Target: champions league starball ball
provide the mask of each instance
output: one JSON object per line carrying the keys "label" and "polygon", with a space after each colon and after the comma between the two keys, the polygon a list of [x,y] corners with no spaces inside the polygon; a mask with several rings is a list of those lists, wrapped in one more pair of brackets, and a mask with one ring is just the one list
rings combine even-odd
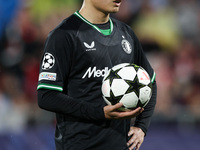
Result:
{"label": "champions league starball ball", "polygon": [[149,74],[141,67],[134,64],[124,63],[122,63],[111,68],[108,72],[104,77],[102,83],[102,88],[101,88],[104,100],[109,105],[113,105],[119,102],[123,103],[123,108],[120,108],[120,110],[125,111],[130,109],[134,109],[138,107],[145,107],[149,101],[152,95],[152,83]]}

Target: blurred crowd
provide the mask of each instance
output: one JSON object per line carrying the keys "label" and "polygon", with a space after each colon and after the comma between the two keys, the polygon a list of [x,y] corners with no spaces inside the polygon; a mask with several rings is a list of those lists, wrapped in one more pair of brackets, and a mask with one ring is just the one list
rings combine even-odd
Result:
{"label": "blurred crowd", "polygon": [[[200,0],[124,0],[119,13],[111,15],[116,18],[130,25],[135,32],[142,44],[144,50],[156,73],[156,80],[158,88],[158,95],[155,113],[152,122],[159,122],[189,123],[194,125],[200,123],[200,67],[197,65],[200,65]],[[61,0],[57,1],[53,0],[0,0],[0,93],[0,132],[11,131],[19,131],[25,127],[37,124],[54,123],[54,114],[39,109],[37,105],[37,95],[36,91],[41,55],[44,48],[44,43],[49,32],[64,19],[80,8],[81,0]]]}

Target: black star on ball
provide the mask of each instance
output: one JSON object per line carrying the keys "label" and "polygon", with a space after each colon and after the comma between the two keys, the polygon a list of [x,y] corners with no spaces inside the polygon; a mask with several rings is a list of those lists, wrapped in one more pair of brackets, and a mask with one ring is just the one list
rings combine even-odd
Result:
{"label": "black star on ball", "polygon": [[138,98],[139,96],[139,92],[141,88],[145,86],[145,85],[139,83],[137,76],[134,80],[135,81],[125,80],[128,85],[129,83],[129,87],[126,93],[130,93],[134,91]]}
{"label": "black star on ball", "polygon": [[117,104],[121,99],[123,96],[123,95],[118,96],[114,96],[114,95],[112,91],[111,89],[110,93],[110,97],[104,97],[113,105]]}
{"label": "black star on ball", "polygon": [[114,79],[121,79],[121,78],[118,74],[118,73],[120,69],[114,70],[111,69],[110,73],[109,74],[105,80],[109,80],[110,85],[111,85]]}

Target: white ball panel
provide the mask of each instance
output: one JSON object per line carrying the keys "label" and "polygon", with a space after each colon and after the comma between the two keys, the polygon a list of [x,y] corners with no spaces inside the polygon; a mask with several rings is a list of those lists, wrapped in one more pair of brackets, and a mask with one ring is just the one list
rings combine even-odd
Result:
{"label": "white ball panel", "polygon": [[125,94],[127,90],[129,87],[129,85],[122,79],[114,79],[111,86],[111,89],[114,95],[115,96],[119,96]]}
{"label": "white ball panel", "polygon": [[140,89],[140,91],[139,98],[142,104],[143,104],[151,98],[151,92],[152,94],[151,89],[151,88],[147,86],[146,86]]}
{"label": "white ball panel", "polygon": [[150,99],[144,104],[146,105],[143,105],[143,108],[147,105]]}
{"label": "white ball panel", "polygon": [[136,107],[138,102],[138,98],[136,94],[134,93],[136,92],[130,92],[132,93],[125,94],[120,101],[122,104],[123,102],[123,105],[127,108],[132,108]]}
{"label": "white ball panel", "polygon": [[118,65],[117,65],[113,67],[112,66],[112,70],[116,71],[116,70],[124,67],[130,64],[126,63],[123,63]]}
{"label": "white ball panel", "polygon": [[150,78],[147,72],[144,70],[140,68],[139,69],[137,73],[138,78],[139,82],[140,83],[146,85],[147,85],[151,82],[150,79]]}
{"label": "white ball panel", "polygon": [[103,82],[102,87],[102,92],[105,97],[110,97],[110,85],[109,80],[107,80]]}
{"label": "white ball panel", "polygon": [[126,80],[130,80],[133,81],[136,75],[136,72],[134,67],[130,66],[129,67],[125,67],[121,69],[118,73],[118,75],[122,78]]}

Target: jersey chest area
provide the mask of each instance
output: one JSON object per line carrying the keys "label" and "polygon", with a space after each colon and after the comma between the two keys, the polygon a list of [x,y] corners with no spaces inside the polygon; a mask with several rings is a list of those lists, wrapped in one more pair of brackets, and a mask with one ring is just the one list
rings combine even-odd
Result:
{"label": "jersey chest area", "polygon": [[128,62],[132,62],[134,57],[134,42],[132,38],[131,38],[129,34],[117,31],[116,31],[112,34],[108,36],[105,36],[100,33],[96,32],[98,31],[93,31],[93,32],[89,30],[90,31],[84,31],[80,32],[77,38],[77,46],[75,51],[77,58],[81,61],[86,62],[91,65],[101,66],[103,67],[107,65],[108,67],[111,66],[115,65],[119,63]]}

